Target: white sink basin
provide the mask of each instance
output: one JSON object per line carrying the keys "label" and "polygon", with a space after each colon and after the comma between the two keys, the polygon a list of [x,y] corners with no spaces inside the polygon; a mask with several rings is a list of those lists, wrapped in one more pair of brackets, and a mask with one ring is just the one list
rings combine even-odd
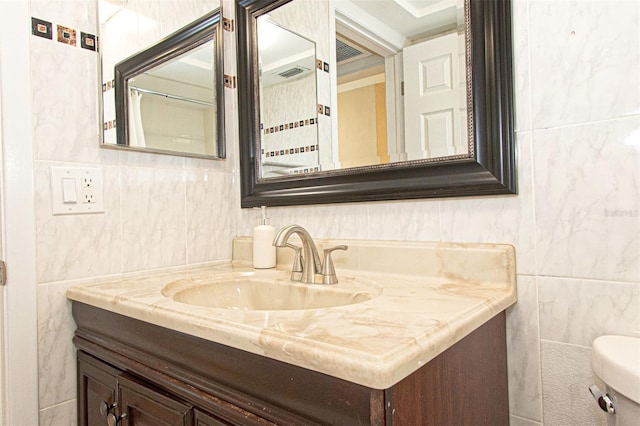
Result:
{"label": "white sink basin", "polygon": [[302,284],[276,279],[249,277],[234,278],[220,279],[214,281],[200,280],[184,280],[172,283],[164,287],[162,291],[163,295],[181,303],[205,307],[238,310],[299,310],[316,309],[341,306],[364,302],[378,295],[380,291],[374,288],[368,289],[361,289],[350,286],[341,289],[340,284],[329,285]]}

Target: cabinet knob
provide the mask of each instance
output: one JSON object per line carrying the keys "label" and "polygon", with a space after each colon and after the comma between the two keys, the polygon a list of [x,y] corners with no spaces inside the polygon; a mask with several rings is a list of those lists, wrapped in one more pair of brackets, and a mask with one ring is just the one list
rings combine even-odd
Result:
{"label": "cabinet knob", "polygon": [[126,418],[128,414],[124,413],[119,416],[114,413],[109,413],[107,416],[107,425],[110,426],[118,426],[122,420]]}
{"label": "cabinet knob", "polygon": [[110,404],[110,403],[106,401],[102,401],[100,404],[99,409],[101,415],[105,417],[109,415],[111,411],[112,410],[117,407],[117,403]]}

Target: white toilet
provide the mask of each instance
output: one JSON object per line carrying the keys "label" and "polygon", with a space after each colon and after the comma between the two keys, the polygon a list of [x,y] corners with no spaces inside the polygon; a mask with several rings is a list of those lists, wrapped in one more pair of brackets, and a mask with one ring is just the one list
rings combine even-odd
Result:
{"label": "white toilet", "polygon": [[606,389],[603,394],[595,385],[589,389],[602,409],[610,414],[607,418],[609,426],[640,426],[640,338],[636,337],[605,335],[597,338],[593,341],[591,361],[594,372],[606,385]]}

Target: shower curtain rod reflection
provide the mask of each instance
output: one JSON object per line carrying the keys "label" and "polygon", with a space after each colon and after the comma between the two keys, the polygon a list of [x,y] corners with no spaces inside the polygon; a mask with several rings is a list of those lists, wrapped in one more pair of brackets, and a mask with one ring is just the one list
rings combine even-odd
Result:
{"label": "shower curtain rod reflection", "polygon": [[203,105],[208,106],[212,106],[215,104],[212,102],[208,102],[176,95],[169,94],[141,88],[133,86],[129,86],[129,90],[135,90],[139,92],[153,95],[165,97],[171,99],[183,101]]}

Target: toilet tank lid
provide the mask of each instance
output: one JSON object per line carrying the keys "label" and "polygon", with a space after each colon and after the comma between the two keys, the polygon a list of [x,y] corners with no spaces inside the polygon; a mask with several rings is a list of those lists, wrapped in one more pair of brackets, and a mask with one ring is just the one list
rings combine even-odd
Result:
{"label": "toilet tank lid", "polygon": [[591,359],[593,370],[607,385],[628,398],[640,404],[640,338],[636,337],[609,335],[597,337],[593,342]]}

